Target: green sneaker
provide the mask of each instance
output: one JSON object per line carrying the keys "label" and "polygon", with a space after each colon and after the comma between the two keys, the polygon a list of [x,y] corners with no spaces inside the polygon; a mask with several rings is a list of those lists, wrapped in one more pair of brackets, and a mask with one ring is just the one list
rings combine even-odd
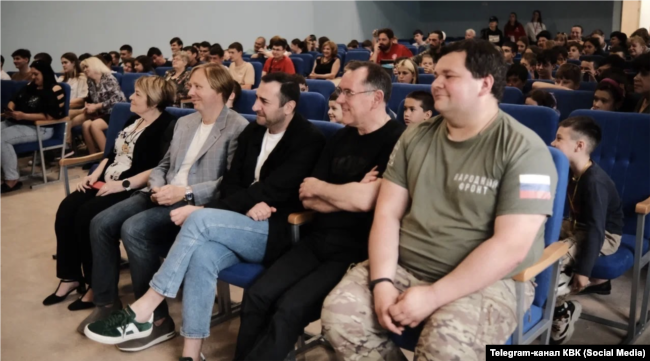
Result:
{"label": "green sneaker", "polygon": [[107,318],[103,320],[94,322],[87,325],[84,330],[84,334],[90,339],[100,343],[113,345],[132,340],[147,337],[152,333],[153,325],[153,313],[147,322],[139,323],[135,320],[135,314],[128,305],[127,308],[114,312]]}

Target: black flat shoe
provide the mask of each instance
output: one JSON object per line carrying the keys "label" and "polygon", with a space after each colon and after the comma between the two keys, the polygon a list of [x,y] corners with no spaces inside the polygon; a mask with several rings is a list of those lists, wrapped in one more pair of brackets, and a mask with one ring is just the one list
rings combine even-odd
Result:
{"label": "black flat shoe", "polygon": [[91,289],[91,287],[88,287],[84,293],[76,300],[70,304],[69,304],[68,308],[70,311],[74,311],[88,309],[93,308],[95,307],[94,302],[86,302],[81,300],[85,297],[85,296]]}
{"label": "black flat shoe", "polygon": [[610,295],[611,293],[611,282],[612,281],[608,280],[607,281],[601,284],[591,286],[587,287],[578,294],[580,295],[593,294],[606,295]]}
{"label": "black flat shoe", "polygon": [[6,183],[2,183],[2,184],[0,187],[0,193],[9,193],[21,189],[23,185],[23,183],[19,181],[13,187],[9,187]]}
{"label": "black flat shoe", "polygon": [[[83,294],[85,291],[85,283],[74,280],[61,280],[55,292],[43,300],[43,305],[49,306],[54,304],[59,303],[66,299],[69,294],[76,290],[78,294]],[[60,287],[61,283],[72,283],[75,282],[79,282],[80,284],[79,286],[70,290],[63,296],[57,296],[56,293]]]}

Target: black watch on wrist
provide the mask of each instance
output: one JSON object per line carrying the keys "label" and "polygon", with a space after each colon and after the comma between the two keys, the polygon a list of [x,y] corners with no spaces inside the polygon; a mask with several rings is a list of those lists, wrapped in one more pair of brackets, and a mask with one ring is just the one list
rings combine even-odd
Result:
{"label": "black watch on wrist", "polygon": [[124,179],[122,183],[122,187],[127,191],[129,191],[131,190],[130,186],[131,184],[129,180],[128,179]]}
{"label": "black watch on wrist", "polygon": [[389,282],[394,285],[394,283],[392,279],[388,278],[381,278],[374,280],[370,281],[369,286],[371,292],[374,291],[375,286],[380,283],[383,282]]}
{"label": "black watch on wrist", "polygon": [[184,200],[190,205],[194,205],[194,197],[193,192],[191,187],[187,186],[186,189]]}

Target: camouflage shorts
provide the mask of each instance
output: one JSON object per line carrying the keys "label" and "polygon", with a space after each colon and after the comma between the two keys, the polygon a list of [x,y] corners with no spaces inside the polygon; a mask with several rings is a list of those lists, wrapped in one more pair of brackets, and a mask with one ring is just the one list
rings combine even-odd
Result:
{"label": "camouflage shorts", "polygon": [[[426,320],[415,351],[415,360],[485,360],[485,345],[490,344],[502,344],[510,337],[516,327],[516,309],[515,280],[501,280],[482,290],[448,304],[438,309]],[[392,361],[405,359],[398,347],[388,339],[388,331],[382,328],[375,315],[372,295],[368,287],[369,279],[368,260],[351,269],[328,296],[324,303],[321,318],[325,338],[331,343],[340,359],[347,361],[360,361],[381,360]],[[395,284],[399,291],[403,292],[410,287],[429,284],[416,278],[398,265],[395,280]],[[523,303],[526,309],[531,306],[534,295],[534,285],[529,281],[525,288],[526,298]]]}

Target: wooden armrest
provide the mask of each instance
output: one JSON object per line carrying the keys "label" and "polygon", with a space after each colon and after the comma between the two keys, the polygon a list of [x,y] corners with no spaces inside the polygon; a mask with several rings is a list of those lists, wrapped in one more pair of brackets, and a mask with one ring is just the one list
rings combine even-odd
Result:
{"label": "wooden armrest", "polygon": [[525,282],[532,279],[566,254],[569,248],[568,243],[558,241],[545,248],[542,257],[534,264],[513,277],[514,280],[520,282]]}
{"label": "wooden armrest", "polygon": [[69,117],[65,117],[57,120],[40,120],[34,121],[34,124],[38,126],[44,126],[57,124],[69,122],[70,121]]}
{"label": "wooden armrest", "polygon": [[104,153],[102,152],[97,152],[97,153],[90,155],[82,157],[70,158],[64,158],[59,161],[60,166],[64,167],[68,167],[72,166],[79,165],[103,159]]}
{"label": "wooden armrest", "polygon": [[294,213],[290,214],[288,218],[288,222],[293,225],[301,225],[305,223],[311,222],[313,220],[315,213],[314,211],[304,211],[306,212],[302,212]]}
{"label": "wooden armrest", "polygon": [[650,198],[636,204],[636,206],[635,210],[637,214],[646,215],[650,214]]}

